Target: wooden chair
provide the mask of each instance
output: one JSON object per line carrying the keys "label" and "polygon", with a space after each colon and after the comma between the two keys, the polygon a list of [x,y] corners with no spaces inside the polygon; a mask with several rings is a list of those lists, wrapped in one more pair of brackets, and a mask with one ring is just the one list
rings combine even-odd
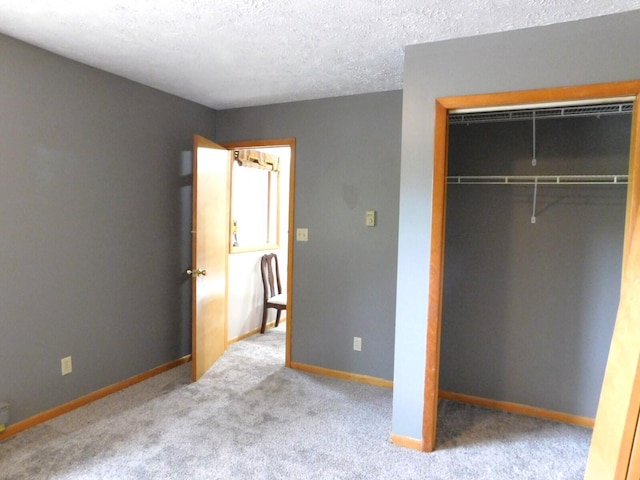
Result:
{"label": "wooden chair", "polygon": [[261,259],[261,272],[264,291],[264,301],[262,321],[260,333],[263,334],[265,333],[268,309],[272,308],[277,309],[275,326],[278,327],[282,310],[286,310],[287,306],[287,300],[286,293],[282,293],[282,290],[277,255],[274,253],[263,255]]}

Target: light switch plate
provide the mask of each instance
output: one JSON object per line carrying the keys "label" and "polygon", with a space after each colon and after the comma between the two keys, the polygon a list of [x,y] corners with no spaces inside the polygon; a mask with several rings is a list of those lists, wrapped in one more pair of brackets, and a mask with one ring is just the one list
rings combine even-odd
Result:
{"label": "light switch plate", "polygon": [[296,233],[296,240],[300,242],[307,242],[308,240],[308,229],[306,228],[297,228]]}
{"label": "light switch plate", "polygon": [[69,356],[61,359],[61,372],[63,376],[72,373],[72,360],[71,356]]}

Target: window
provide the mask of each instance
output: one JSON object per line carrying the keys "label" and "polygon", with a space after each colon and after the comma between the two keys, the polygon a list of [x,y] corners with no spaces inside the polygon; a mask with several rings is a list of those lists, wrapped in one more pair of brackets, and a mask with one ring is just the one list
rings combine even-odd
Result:
{"label": "window", "polygon": [[235,150],[231,174],[231,253],[278,248],[279,240],[279,200],[280,178],[279,157],[257,150]]}

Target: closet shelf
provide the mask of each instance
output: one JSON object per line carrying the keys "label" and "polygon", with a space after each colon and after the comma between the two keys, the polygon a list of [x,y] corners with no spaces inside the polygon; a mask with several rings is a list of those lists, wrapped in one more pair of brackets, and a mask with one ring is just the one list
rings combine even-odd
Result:
{"label": "closet shelf", "polygon": [[582,117],[624,114],[631,114],[633,110],[633,102],[620,102],[616,103],[593,105],[580,105],[557,107],[537,108],[510,110],[480,111],[460,113],[449,113],[448,118],[449,124],[464,124],[508,121],[549,118],[572,117]]}
{"label": "closet shelf", "polygon": [[628,184],[628,175],[550,175],[518,176],[509,175],[505,176],[447,176],[447,184],[463,184],[467,185],[471,184],[494,185],[592,185]]}

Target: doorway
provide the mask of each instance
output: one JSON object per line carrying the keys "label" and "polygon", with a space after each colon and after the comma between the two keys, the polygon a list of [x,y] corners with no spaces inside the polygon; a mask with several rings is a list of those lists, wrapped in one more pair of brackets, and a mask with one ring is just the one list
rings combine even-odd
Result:
{"label": "doorway", "polygon": [[[436,440],[438,387],[440,362],[440,340],[444,265],[447,157],[448,135],[447,117],[450,110],[469,108],[496,108],[514,105],[541,104],[545,102],[576,102],[618,97],[633,97],[634,101],[640,91],[640,82],[623,82],[619,83],[551,89],[460,97],[439,98],[436,103],[433,196],[433,210],[429,288],[429,298],[427,331],[426,367],[424,397],[423,426],[423,451],[434,451]],[[632,129],[630,172],[631,177],[628,190],[623,261],[623,291],[625,287],[624,272],[628,264],[629,250],[636,220],[640,190],[633,174],[637,170],[640,163],[640,155],[637,144],[638,133],[637,102],[635,102]],[[635,364],[616,370],[616,376],[632,386],[636,375]],[[624,415],[629,407],[628,397]],[[619,312],[617,323],[622,321]],[[599,411],[603,407],[602,396]]]}
{"label": "doorway", "polygon": [[278,184],[275,188],[279,190],[279,211],[278,220],[274,219],[275,209],[265,215],[269,216],[274,224],[279,224],[277,242],[272,238],[266,245],[245,248],[245,235],[248,229],[239,219],[230,219],[230,234],[232,238],[229,256],[229,335],[228,344],[257,332],[257,325],[252,324],[262,317],[262,284],[258,268],[260,258],[263,254],[273,252],[277,254],[281,264],[281,277],[287,291],[286,330],[285,365],[290,367],[292,319],[291,309],[293,293],[293,218],[295,191],[295,138],[285,139],[255,140],[223,143],[222,146],[230,150],[245,150],[250,149],[280,158],[281,167]]}
{"label": "doorway", "polygon": [[233,158],[232,148],[258,148],[283,147],[290,151],[288,208],[286,210],[288,218],[287,249],[288,264],[287,268],[288,310],[289,325],[286,330],[285,365],[290,367],[291,321],[290,307],[292,296],[292,234],[295,162],[295,139],[288,139],[240,142],[223,146],[195,134],[193,158],[192,225],[192,264],[186,272],[191,278],[192,330],[192,378],[195,382],[214,364],[228,346],[228,310],[229,258],[232,250],[231,209],[230,203],[231,193],[230,175]]}

